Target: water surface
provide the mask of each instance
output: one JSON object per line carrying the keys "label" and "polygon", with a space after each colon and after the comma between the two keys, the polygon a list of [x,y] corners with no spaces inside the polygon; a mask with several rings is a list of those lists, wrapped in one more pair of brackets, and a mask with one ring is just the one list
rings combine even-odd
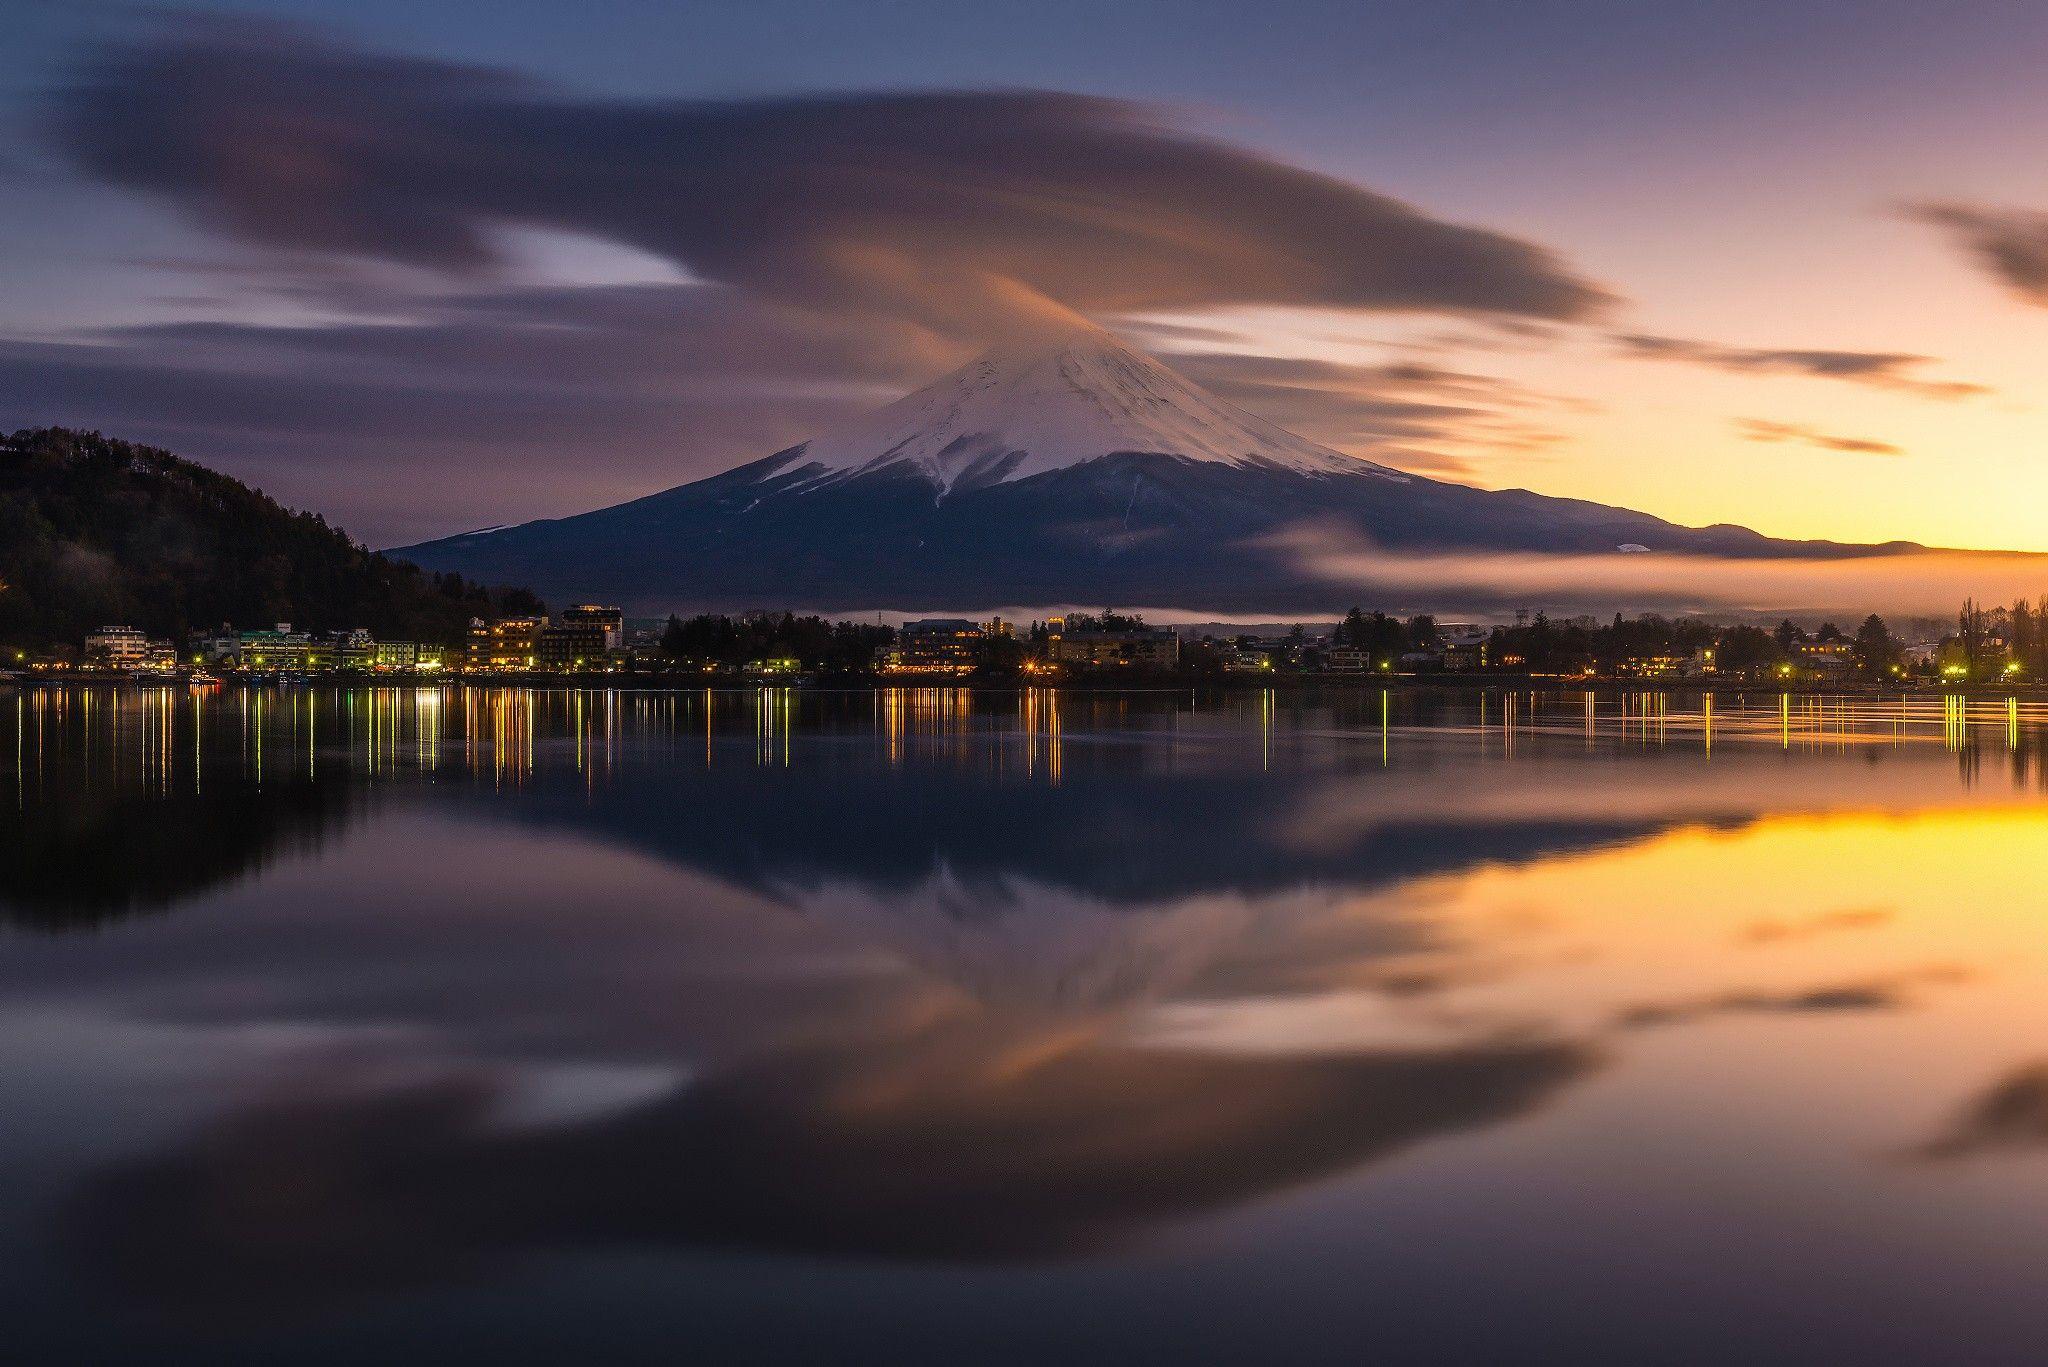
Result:
{"label": "water surface", "polygon": [[2035,1359],[2048,1321],[2035,1290],[2048,1229],[2048,715],[2019,702],[1579,693],[651,693],[448,688],[257,691],[22,688],[0,699],[0,1299],[17,1346],[182,1361],[504,1358],[940,1361]]}

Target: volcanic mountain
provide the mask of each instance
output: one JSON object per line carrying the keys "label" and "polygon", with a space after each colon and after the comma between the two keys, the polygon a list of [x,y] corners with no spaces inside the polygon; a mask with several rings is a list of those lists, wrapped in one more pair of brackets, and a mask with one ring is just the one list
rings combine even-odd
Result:
{"label": "volcanic mountain", "polygon": [[1101,332],[1085,331],[993,352],[841,430],[705,479],[586,514],[464,534],[391,552],[425,567],[532,586],[552,600],[604,599],[638,611],[783,605],[818,610],[972,610],[1011,606],[1090,604],[1228,612],[1326,611],[1350,601],[1346,589],[1306,566],[1290,532],[1309,527],[1392,552],[1667,552],[1719,556],[1833,556],[1849,547],[1773,540],[1739,527],[1687,528],[1636,512],[1516,490],[1489,491],[1422,478],[1322,447],[1227,403]]}

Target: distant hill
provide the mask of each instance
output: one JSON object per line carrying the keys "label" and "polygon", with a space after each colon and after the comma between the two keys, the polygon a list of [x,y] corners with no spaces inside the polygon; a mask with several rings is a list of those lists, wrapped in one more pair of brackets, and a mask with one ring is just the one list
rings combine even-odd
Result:
{"label": "distant hill", "polygon": [[290,509],[238,481],[160,450],[85,432],[43,427],[0,438],[0,645],[32,649],[72,644],[100,624],[128,624],[167,638],[229,622],[245,628],[285,620],[310,631],[363,627],[389,639],[456,639],[472,616],[538,611],[540,603],[524,589],[486,589],[455,573],[433,574],[365,549],[318,515]]}

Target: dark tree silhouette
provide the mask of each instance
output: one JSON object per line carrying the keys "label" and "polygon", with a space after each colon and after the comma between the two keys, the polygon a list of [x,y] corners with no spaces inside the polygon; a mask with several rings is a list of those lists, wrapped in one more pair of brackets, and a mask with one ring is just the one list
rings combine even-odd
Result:
{"label": "dark tree silhouette", "polygon": [[486,589],[453,574],[433,574],[366,549],[316,514],[292,511],[247,485],[154,448],[61,428],[22,430],[0,441],[0,644],[38,650],[73,644],[100,624],[121,623],[174,640],[195,629],[266,624],[284,619],[310,631],[365,627],[381,637],[449,642],[461,638],[471,617],[526,615],[544,606],[526,589]]}

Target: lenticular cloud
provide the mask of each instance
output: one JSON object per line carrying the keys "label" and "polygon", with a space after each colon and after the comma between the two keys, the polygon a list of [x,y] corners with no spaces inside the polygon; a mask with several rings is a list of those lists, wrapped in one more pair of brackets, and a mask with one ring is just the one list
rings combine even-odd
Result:
{"label": "lenticular cloud", "polygon": [[502,72],[365,52],[290,29],[217,19],[178,24],[147,42],[106,48],[53,103],[51,123],[60,145],[90,174],[164,197],[237,240],[297,252],[473,272],[498,264],[491,229],[510,223],[594,235],[664,256],[699,277],[822,308],[897,311],[972,331],[1015,311],[1070,310],[1092,315],[1252,304],[1577,318],[1608,300],[1543,248],[1493,231],[1449,223],[1376,192],[1177,131],[1130,103],[1051,92],[910,92],[751,100],[638,102],[566,94]]}

